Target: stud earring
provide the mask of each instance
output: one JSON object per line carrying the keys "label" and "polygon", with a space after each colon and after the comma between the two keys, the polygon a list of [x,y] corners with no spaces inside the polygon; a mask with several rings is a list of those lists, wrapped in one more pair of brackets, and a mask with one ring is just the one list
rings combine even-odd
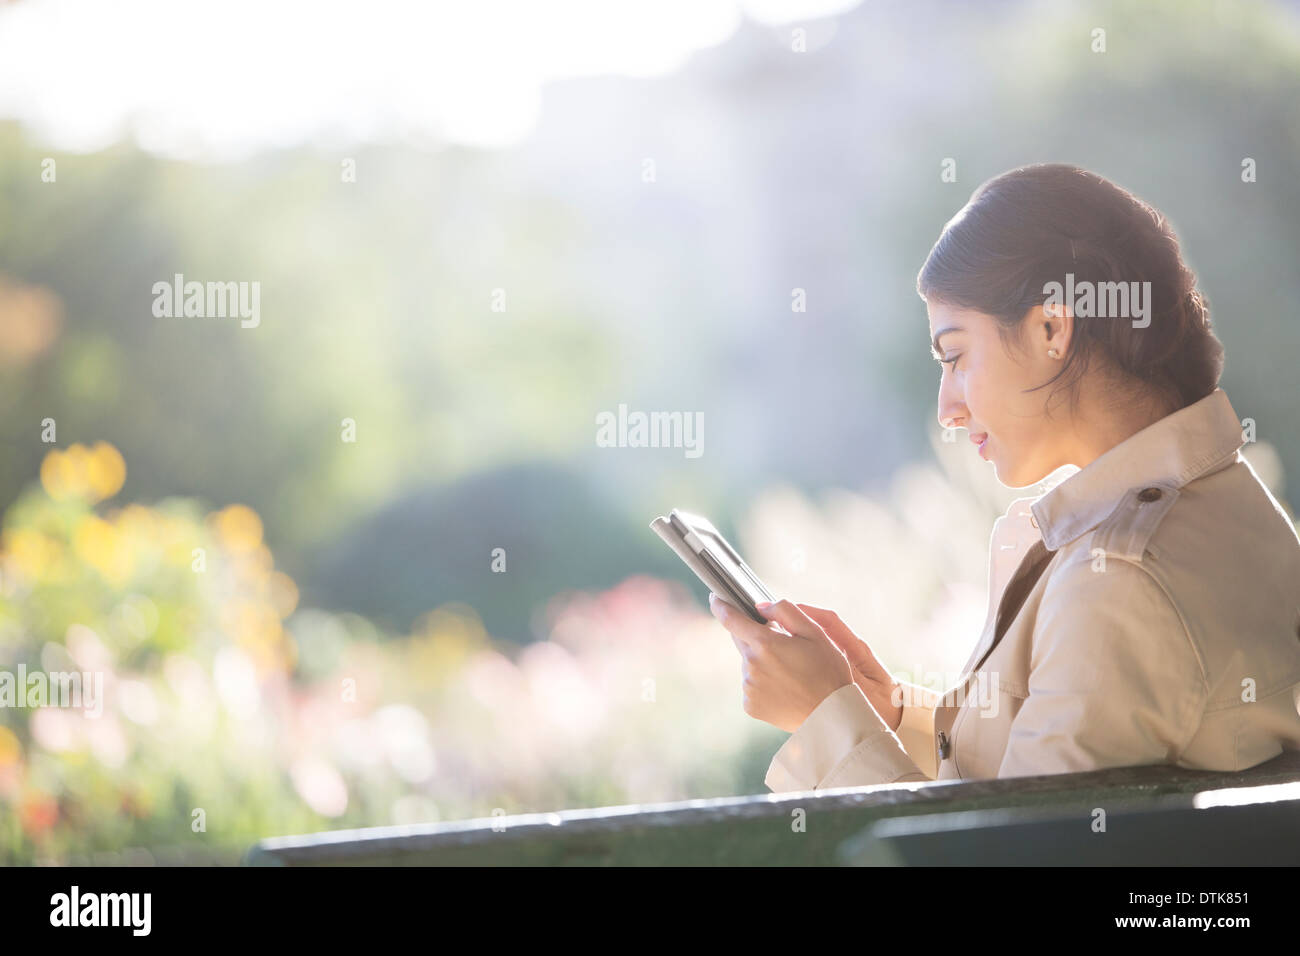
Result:
{"label": "stud earring", "polygon": [[1055,359],[1059,359],[1060,357],[1059,351],[1055,348],[1050,348],[1047,353],[1051,358]]}

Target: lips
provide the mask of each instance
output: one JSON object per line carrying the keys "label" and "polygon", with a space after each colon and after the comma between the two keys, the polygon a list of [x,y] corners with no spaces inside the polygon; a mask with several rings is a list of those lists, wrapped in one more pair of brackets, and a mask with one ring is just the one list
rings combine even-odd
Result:
{"label": "lips", "polygon": [[988,437],[987,433],[970,435],[971,439],[978,447],[979,454],[984,458],[984,447]]}

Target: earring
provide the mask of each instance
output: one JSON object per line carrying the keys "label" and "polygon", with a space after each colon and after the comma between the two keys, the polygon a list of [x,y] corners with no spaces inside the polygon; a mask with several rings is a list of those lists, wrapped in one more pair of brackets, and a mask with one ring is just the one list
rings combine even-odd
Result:
{"label": "earring", "polygon": [[1050,358],[1056,359],[1060,359],[1060,354],[1056,348],[1050,348],[1047,352]]}

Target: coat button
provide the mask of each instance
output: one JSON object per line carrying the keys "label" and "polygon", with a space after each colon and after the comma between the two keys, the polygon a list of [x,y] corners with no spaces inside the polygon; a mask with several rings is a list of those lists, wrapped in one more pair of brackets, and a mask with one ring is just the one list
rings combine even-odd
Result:
{"label": "coat button", "polygon": [[1138,494],[1138,499],[1143,502],[1152,502],[1161,498],[1163,493],[1161,489],[1157,487],[1148,487],[1141,490]]}
{"label": "coat button", "polygon": [[945,732],[941,731],[937,733],[938,753],[940,759],[947,759],[950,754],[951,750],[948,736]]}

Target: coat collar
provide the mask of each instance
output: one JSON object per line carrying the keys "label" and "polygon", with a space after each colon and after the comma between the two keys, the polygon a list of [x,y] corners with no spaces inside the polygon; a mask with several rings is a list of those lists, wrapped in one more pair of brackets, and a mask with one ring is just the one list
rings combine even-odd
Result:
{"label": "coat collar", "polygon": [[1055,551],[1096,527],[1113,512],[1120,500],[1132,489],[1158,485],[1175,490],[1233,460],[1242,444],[1242,426],[1223,389],[1217,386],[1210,395],[1149,425],[1106,452],[1035,500],[1030,506],[1046,548]]}

